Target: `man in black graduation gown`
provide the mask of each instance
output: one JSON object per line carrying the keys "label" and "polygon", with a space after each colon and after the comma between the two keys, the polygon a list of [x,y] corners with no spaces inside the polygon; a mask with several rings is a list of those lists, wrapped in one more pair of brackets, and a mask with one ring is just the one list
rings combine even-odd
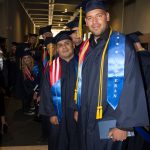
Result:
{"label": "man in black graduation gown", "polygon": [[71,30],[75,30],[75,32],[74,32],[70,35],[75,46],[75,47],[74,51],[76,55],[78,55],[80,50],[80,48],[83,43],[83,38],[80,38],[79,33],[79,19],[77,16],[74,20],[66,24],[67,27]]}
{"label": "man in black graduation gown", "polygon": [[[129,132],[131,128],[138,126],[145,126],[149,124],[148,119],[146,103],[144,90],[137,58],[135,51],[130,41],[122,34],[113,31],[109,26],[109,22],[110,18],[107,7],[106,3],[102,1],[96,0],[91,0],[86,2],[85,12],[86,14],[86,24],[91,32],[92,32],[92,36],[89,40],[89,46],[88,51],[82,65],[82,75],[81,98],[81,105],[79,111],[79,119],[78,119],[81,129],[81,149],[84,150],[116,150],[122,148],[122,141],[126,139]],[[122,63],[123,58],[124,62]],[[119,68],[116,70],[114,69]]]}
{"label": "man in black graduation gown", "polygon": [[[55,39],[58,55],[58,56],[47,69],[44,78],[41,91],[41,95],[40,112],[42,115],[46,115],[50,117],[49,118],[51,124],[48,144],[49,150],[77,150],[78,148],[76,130],[76,125],[74,119],[73,120],[74,104],[73,98],[74,92],[74,88],[76,79],[77,59],[74,55],[73,44],[71,39],[69,35],[74,31],[63,31],[56,35]],[[52,93],[52,89],[55,84],[53,85],[50,84],[54,77],[56,77],[56,79],[58,74],[58,70],[60,71],[61,70],[60,77],[61,84],[60,88],[61,92],[60,98],[61,100],[61,104],[56,107],[58,108],[55,107],[55,97],[59,96],[59,93],[55,93]],[[53,70],[54,65],[58,67],[54,68],[57,70],[56,72],[52,72],[49,70]],[[58,64],[58,62],[60,62],[60,66]],[[57,88],[54,90],[58,90],[58,86]],[[59,102],[57,101],[56,101],[57,104]],[[60,67],[61,69],[58,69]],[[57,61],[57,65],[56,64]]]}

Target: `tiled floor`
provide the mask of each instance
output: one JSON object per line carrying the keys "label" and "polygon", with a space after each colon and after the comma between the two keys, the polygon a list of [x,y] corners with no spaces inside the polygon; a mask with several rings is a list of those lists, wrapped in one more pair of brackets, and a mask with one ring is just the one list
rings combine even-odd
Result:
{"label": "tiled floor", "polygon": [[47,146],[43,146],[37,145],[39,146],[16,146],[4,147],[0,147],[0,150],[46,150],[49,148]]}

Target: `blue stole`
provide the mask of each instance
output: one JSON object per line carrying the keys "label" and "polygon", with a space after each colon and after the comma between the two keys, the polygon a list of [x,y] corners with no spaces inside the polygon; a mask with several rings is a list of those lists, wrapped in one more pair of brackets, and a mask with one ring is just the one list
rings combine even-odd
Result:
{"label": "blue stole", "polygon": [[[59,123],[60,121],[61,123],[62,117],[62,101],[61,97],[62,99],[61,94],[62,94],[61,91],[61,79],[62,75],[61,73],[62,71],[60,58],[58,57],[57,59],[53,60],[53,61],[50,67],[50,84],[51,88],[50,91],[52,95],[52,99],[55,111],[57,115]],[[78,57],[75,57],[75,69],[77,73],[78,60]]]}
{"label": "blue stole", "polygon": [[[111,107],[115,110],[117,108],[119,101],[119,100],[123,86],[124,80],[124,73],[125,55],[125,36],[122,34],[118,32],[113,32],[110,38],[110,41],[108,47],[108,69],[107,86],[107,101]],[[77,103],[79,109],[80,107],[81,95],[82,77],[82,69],[83,61],[80,65],[80,68],[78,74],[78,93]],[[86,53],[88,51],[88,47],[87,46],[87,50]],[[88,44],[88,43],[89,42],[85,43]],[[84,47],[86,46],[85,44]]]}
{"label": "blue stole", "polygon": [[113,32],[111,36],[110,41],[108,47],[108,69],[107,86],[107,101],[111,107],[115,110],[117,108],[119,101],[122,89],[123,89],[124,79],[124,74],[125,56],[125,36],[122,34],[118,32]]}

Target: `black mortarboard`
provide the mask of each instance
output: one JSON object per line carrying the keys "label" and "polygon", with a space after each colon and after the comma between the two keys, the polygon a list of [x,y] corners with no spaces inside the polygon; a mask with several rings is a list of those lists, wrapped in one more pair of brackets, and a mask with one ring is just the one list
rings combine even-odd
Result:
{"label": "black mortarboard", "polygon": [[141,32],[137,31],[132,33],[131,33],[127,35],[132,41],[133,43],[140,42],[139,38],[137,38],[141,35],[143,35]]}
{"label": "black mortarboard", "polygon": [[37,34],[29,33],[28,32],[28,36],[30,37],[34,36],[35,37],[39,36]]}
{"label": "black mortarboard", "polygon": [[81,7],[82,7],[83,11],[86,13],[95,9],[101,9],[107,11],[108,11],[108,6],[106,1],[100,0],[83,0],[77,7],[77,9]]}
{"label": "black mortarboard", "polygon": [[44,41],[44,45],[46,46],[51,43],[54,44],[54,38],[53,37],[49,37],[45,39],[47,40]]}
{"label": "black mortarboard", "polygon": [[39,31],[39,35],[42,35],[47,32],[51,32],[52,25],[48,25],[48,26],[40,28]]}
{"label": "black mortarboard", "polygon": [[31,56],[31,51],[27,50],[28,51],[25,51],[22,53],[22,57],[27,56]]}
{"label": "black mortarboard", "polygon": [[16,46],[20,43],[15,42],[10,43],[15,46]]}
{"label": "black mortarboard", "polygon": [[7,38],[3,37],[0,36],[0,43],[1,43],[5,42]]}
{"label": "black mortarboard", "polygon": [[[79,18],[77,17],[72,21],[71,21],[65,25],[67,26],[67,27],[71,29],[75,27],[79,27]],[[85,22],[84,21],[84,23],[85,23]]]}
{"label": "black mortarboard", "polygon": [[56,44],[57,43],[60,41],[67,39],[72,40],[70,36],[71,34],[75,32],[75,30],[70,30],[72,31],[61,31],[56,35],[54,39]]}
{"label": "black mortarboard", "polygon": [[43,44],[42,45],[44,44],[44,39],[39,39],[39,44]]}

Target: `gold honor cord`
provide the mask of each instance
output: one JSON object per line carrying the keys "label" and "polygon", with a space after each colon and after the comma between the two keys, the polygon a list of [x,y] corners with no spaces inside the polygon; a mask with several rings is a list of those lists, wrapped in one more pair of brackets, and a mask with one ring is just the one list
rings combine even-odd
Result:
{"label": "gold honor cord", "polygon": [[110,39],[110,37],[112,33],[112,28],[110,28],[110,31],[109,36],[104,48],[102,55],[100,66],[100,70],[99,79],[100,79],[99,86],[98,101],[97,109],[96,116],[97,121],[98,119],[102,119],[103,111],[102,105],[102,101],[103,95],[102,97],[103,87],[103,75],[104,67],[104,63],[106,52]]}
{"label": "gold honor cord", "polygon": [[78,90],[78,79],[79,69],[81,69],[80,66],[81,62],[86,51],[89,46],[89,40],[87,40],[84,45],[80,55],[79,57],[78,66],[77,77],[76,81],[76,85],[74,93],[74,98],[75,104],[77,104],[77,100]]}
{"label": "gold honor cord", "polygon": [[80,8],[80,12],[79,25],[79,37],[82,38],[82,15],[83,11],[81,6]]}
{"label": "gold honor cord", "polygon": [[49,66],[50,66],[52,62],[53,52],[53,45],[51,43],[47,45],[47,47],[49,51]]}

